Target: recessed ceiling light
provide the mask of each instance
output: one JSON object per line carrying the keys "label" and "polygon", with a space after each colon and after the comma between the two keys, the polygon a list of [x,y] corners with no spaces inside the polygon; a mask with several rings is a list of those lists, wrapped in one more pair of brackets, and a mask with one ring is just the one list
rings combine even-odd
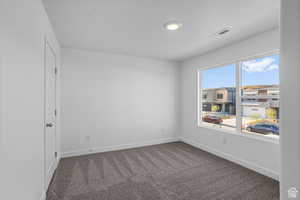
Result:
{"label": "recessed ceiling light", "polygon": [[170,31],[174,31],[177,30],[182,27],[183,24],[179,22],[175,21],[169,21],[171,22],[167,22],[164,26],[164,28]]}

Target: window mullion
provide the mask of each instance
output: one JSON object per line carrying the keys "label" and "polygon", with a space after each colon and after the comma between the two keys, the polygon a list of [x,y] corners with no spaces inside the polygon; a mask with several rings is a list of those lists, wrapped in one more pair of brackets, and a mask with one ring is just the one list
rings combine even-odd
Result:
{"label": "window mullion", "polygon": [[238,62],[236,65],[236,98],[236,129],[237,133],[241,133],[242,121],[241,110],[242,112],[241,103],[241,62]]}
{"label": "window mullion", "polygon": [[198,104],[197,113],[197,121],[198,127],[202,122],[202,111],[203,113],[202,109],[203,105],[202,107],[202,100],[203,102],[202,97],[202,74],[200,70],[199,70],[197,74],[198,78],[197,79],[197,96],[198,94],[197,99],[198,99],[197,106]]}

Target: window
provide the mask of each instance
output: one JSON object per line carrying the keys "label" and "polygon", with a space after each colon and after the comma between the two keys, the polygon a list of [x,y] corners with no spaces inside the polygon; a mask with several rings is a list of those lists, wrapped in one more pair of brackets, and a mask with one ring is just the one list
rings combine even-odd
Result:
{"label": "window", "polygon": [[236,113],[235,105],[236,107],[235,98],[235,64],[224,66],[203,70],[200,72],[201,79],[199,83],[201,86],[201,90],[202,98],[200,102],[202,106],[201,107],[200,121],[209,125],[216,126],[226,129],[234,129],[236,126],[236,120],[235,111]]}
{"label": "window", "polygon": [[[258,133],[270,136],[275,135],[279,135],[278,129],[279,125],[279,54],[272,55],[248,60],[241,62],[241,106],[242,128],[243,132],[248,133]],[[257,94],[250,97],[256,100],[250,102],[248,94],[250,92]],[[256,124],[261,124],[260,128],[255,127]],[[257,108],[254,110],[251,108]]]}
{"label": "window", "polygon": [[279,135],[279,54],[267,55],[269,56],[257,57],[252,59],[239,61],[233,64],[215,67],[199,71],[199,97],[203,97],[197,102],[199,103],[198,122],[201,124],[227,129],[235,130],[244,134],[258,134],[269,137],[278,137]]}
{"label": "window", "polygon": [[223,94],[217,94],[217,99],[223,99]]}

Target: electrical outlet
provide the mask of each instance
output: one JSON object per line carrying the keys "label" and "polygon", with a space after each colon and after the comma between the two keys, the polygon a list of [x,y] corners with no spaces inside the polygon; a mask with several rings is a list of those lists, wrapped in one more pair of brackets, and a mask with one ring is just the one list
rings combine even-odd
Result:
{"label": "electrical outlet", "polygon": [[166,132],[165,128],[161,128],[160,132],[161,130],[161,135],[165,135]]}
{"label": "electrical outlet", "polygon": [[222,144],[225,144],[223,145],[227,144],[227,139],[226,138],[222,138]]}
{"label": "electrical outlet", "polygon": [[296,188],[294,187],[293,187],[289,189],[288,192],[288,198],[293,199],[297,198],[297,194],[298,192]]}

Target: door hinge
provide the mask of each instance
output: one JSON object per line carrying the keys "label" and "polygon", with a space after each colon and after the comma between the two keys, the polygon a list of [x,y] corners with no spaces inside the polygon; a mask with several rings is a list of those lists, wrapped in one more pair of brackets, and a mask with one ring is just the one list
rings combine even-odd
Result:
{"label": "door hinge", "polygon": [[55,152],[55,158],[57,158],[57,152]]}
{"label": "door hinge", "polygon": [[57,109],[54,110],[54,115],[57,116]]}
{"label": "door hinge", "polygon": [[54,72],[55,70],[55,75],[57,75],[58,71],[56,67],[55,69]]}

